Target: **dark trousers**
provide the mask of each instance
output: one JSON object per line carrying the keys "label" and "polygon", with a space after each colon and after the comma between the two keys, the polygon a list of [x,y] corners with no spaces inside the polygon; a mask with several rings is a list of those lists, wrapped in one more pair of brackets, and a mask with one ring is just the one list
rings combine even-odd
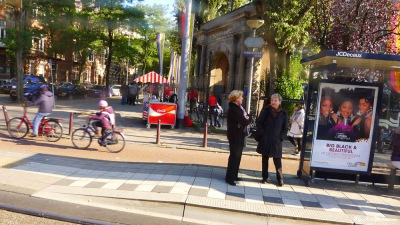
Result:
{"label": "dark trousers", "polygon": [[296,151],[300,152],[302,148],[302,138],[297,138],[289,136],[288,135],[288,140],[296,147]]}
{"label": "dark trousers", "polygon": [[237,143],[231,143],[230,141],[229,146],[230,154],[228,159],[228,163],[225,180],[228,182],[232,182],[236,179],[238,178],[238,174],[241,160],[243,148],[243,146],[238,146]]}
{"label": "dark trousers", "polygon": [[[273,160],[275,167],[276,171],[276,175],[278,182],[283,181],[282,164],[281,158],[275,158],[274,156]],[[265,181],[268,177],[268,171],[269,161],[269,157],[265,155],[262,155],[262,177]]]}
{"label": "dark trousers", "polygon": [[210,106],[209,109],[209,113],[210,125],[212,126],[216,126],[215,121],[215,110],[216,106]]}
{"label": "dark trousers", "polygon": [[221,125],[219,121],[219,117],[220,117],[218,112],[216,111],[218,110],[214,110],[217,112],[214,112],[214,125],[220,127],[221,127]]}

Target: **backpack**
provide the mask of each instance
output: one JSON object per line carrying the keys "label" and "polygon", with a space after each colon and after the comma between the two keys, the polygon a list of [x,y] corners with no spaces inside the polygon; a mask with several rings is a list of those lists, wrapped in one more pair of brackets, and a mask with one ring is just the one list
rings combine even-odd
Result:
{"label": "backpack", "polygon": [[203,102],[199,102],[198,105],[198,111],[200,112],[204,112],[205,110],[205,103]]}

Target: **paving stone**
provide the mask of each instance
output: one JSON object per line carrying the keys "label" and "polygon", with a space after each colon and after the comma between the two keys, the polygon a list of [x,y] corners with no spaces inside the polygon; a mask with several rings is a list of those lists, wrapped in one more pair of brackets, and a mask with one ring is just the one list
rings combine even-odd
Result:
{"label": "paving stone", "polygon": [[137,188],[138,184],[131,184],[125,183],[123,184],[116,189],[119,190],[133,191]]}
{"label": "paving stone", "polygon": [[208,189],[192,188],[190,188],[190,190],[188,194],[191,195],[193,195],[203,197],[207,197],[208,191]]}
{"label": "paving stone", "polygon": [[299,200],[289,199],[282,198],[282,200],[285,206],[287,207],[300,208],[304,208],[300,201]]}
{"label": "paving stone", "polygon": [[173,186],[168,186],[158,185],[156,186],[155,186],[153,190],[152,191],[152,192],[163,193],[169,193],[171,191],[172,187]]}
{"label": "paving stone", "polygon": [[349,214],[361,215],[365,215],[364,211],[363,213],[362,211],[359,207],[355,206],[347,205],[343,205],[339,204],[339,207],[342,209],[344,213]]}
{"label": "paving stone", "polygon": [[321,203],[319,203],[324,209],[326,211],[333,212],[344,213],[343,211],[338,204]]}
{"label": "paving stone", "polygon": [[75,180],[69,179],[64,179],[60,180],[53,184],[56,185],[65,186],[69,186],[71,184],[75,182]]}
{"label": "paving stone", "polygon": [[253,203],[264,204],[264,200],[263,196],[257,195],[247,195],[246,193],[245,197],[245,201],[251,203]]}
{"label": "paving stone", "polygon": [[227,200],[231,200],[236,201],[245,202],[245,195],[240,193],[226,192],[226,196],[225,199]]}
{"label": "paving stone", "polygon": [[321,206],[319,202],[308,201],[304,201],[300,200],[301,203],[305,209],[318,210],[323,210],[325,209]]}
{"label": "paving stone", "polygon": [[398,211],[382,208],[377,208],[379,211],[387,217],[390,218],[400,219],[400,212]]}
{"label": "paving stone", "polygon": [[265,204],[276,205],[284,205],[282,198],[273,197],[263,196],[263,197]]}
{"label": "paving stone", "polygon": [[84,187],[89,188],[100,188],[106,184],[106,182],[98,182],[94,181],[92,182],[91,182],[84,186]]}

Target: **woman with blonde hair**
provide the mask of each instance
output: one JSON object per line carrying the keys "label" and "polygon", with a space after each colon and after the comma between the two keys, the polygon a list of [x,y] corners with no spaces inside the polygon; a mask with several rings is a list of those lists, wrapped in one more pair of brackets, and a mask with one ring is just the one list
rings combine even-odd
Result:
{"label": "woman with blonde hair", "polygon": [[229,103],[229,107],[227,113],[227,139],[228,137],[230,155],[229,156],[228,163],[225,180],[227,184],[234,186],[236,185],[235,181],[239,181],[241,180],[238,175],[246,133],[246,131],[250,128],[249,126],[251,119],[242,106],[243,96],[243,92],[239,90],[233,90],[228,97]]}

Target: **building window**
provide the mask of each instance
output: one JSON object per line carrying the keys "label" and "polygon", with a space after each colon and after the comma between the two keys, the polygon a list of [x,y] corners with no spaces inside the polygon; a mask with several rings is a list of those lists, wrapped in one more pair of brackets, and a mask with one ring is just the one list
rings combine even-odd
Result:
{"label": "building window", "polygon": [[4,39],[6,36],[6,21],[4,20],[0,20],[0,39]]}
{"label": "building window", "polygon": [[44,38],[33,37],[32,42],[32,46],[33,50],[40,51],[44,52],[44,42],[45,44]]}
{"label": "building window", "polygon": [[88,60],[88,62],[93,62],[94,60],[94,54],[93,53],[89,53]]}
{"label": "building window", "polygon": [[76,80],[78,76],[78,71],[77,67],[73,67],[73,74],[74,80]]}
{"label": "building window", "polygon": [[48,62],[40,62],[38,70],[38,75],[40,76],[44,76],[45,72],[45,67],[47,63]]}
{"label": "building window", "polygon": [[32,74],[33,75],[35,71],[35,61],[34,60],[30,60],[29,63],[29,74]]}
{"label": "building window", "polygon": [[78,55],[79,55],[77,51],[73,52],[73,60],[74,62],[78,62]]}

